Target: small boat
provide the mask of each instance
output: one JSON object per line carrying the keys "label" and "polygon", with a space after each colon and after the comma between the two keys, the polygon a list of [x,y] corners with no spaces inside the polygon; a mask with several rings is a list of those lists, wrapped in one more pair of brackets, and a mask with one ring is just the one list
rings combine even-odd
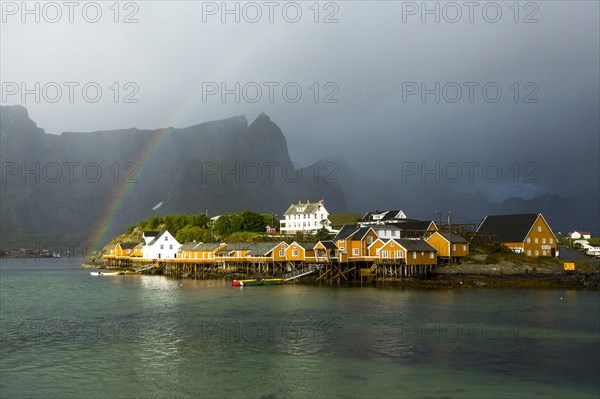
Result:
{"label": "small boat", "polygon": [[274,278],[272,279],[267,279],[263,280],[264,285],[268,286],[271,285],[279,285],[283,284],[283,278]]}
{"label": "small boat", "polygon": [[124,274],[121,272],[90,272],[90,275],[93,276],[114,276]]}
{"label": "small boat", "polygon": [[275,285],[279,285],[283,284],[283,279],[279,278],[273,279],[255,279],[235,280],[231,281],[231,285],[235,287],[246,286],[260,286],[264,285],[266,286]]}
{"label": "small boat", "polygon": [[233,280],[232,282],[232,286],[255,286],[264,285],[263,281],[255,279],[247,279],[243,280]]}

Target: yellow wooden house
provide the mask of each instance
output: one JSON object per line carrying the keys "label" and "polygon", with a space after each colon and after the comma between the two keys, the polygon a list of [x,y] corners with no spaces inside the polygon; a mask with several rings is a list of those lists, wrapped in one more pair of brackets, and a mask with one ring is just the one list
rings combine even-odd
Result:
{"label": "yellow wooden house", "polygon": [[131,243],[129,242],[127,243],[117,243],[113,249],[115,258],[116,257],[130,257],[134,256],[134,248],[139,244],[135,243]]}
{"label": "yellow wooden house", "polygon": [[475,242],[484,243],[497,242],[518,253],[522,253],[528,256],[536,257],[541,256],[549,256],[554,257],[558,256],[557,243],[556,237],[549,225],[541,213],[537,214],[526,214],[498,215],[486,216],[478,228],[473,239]]}
{"label": "yellow wooden house", "polygon": [[336,245],[333,241],[328,240],[324,241],[320,241],[316,244],[314,248],[317,261],[328,261],[337,260],[338,255],[337,251],[338,249]]}
{"label": "yellow wooden house", "polygon": [[368,247],[379,238],[374,229],[370,227],[350,226],[344,226],[334,238],[333,241],[338,249],[340,261],[360,261],[370,257]]}
{"label": "yellow wooden house", "polygon": [[288,245],[284,242],[255,242],[246,244],[245,247],[249,250],[246,254],[246,260],[250,262],[257,261],[270,261],[281,262],[286,260],[285,250]]}
{"label": "yellow wooden house", "polygon": [[469,253],[469,244],[467,240],[456,234],[449,232],[443,232],[437,231],[425,239],[426,242],[437,250],[437,256],[441,258],[449,258],[458,259],[468,255]]}
{"label": "yellow wooden house", "polygon": [[300,261],[315,261],[315,248],[316,243],[303,243],[293,242],[286,248],[285,252],[287,261],[291,261],[295,262]]}
{"label": "yellow wooden house", "polygon": [[226,243],[189,243],[182,245],[178,254],[178,258],[192,261],[205,262],[214,262],[216,258],[216,252],[226,247]]}
{"label": "yellow wooden house", "polygon": [[378,260],[382,261],[403,263],[409,265],[433,265],[437,264],[437,253],[436,249],[423,240],[407,239],[377,239],[369,248],[369,252],[370,256],[374,257]]}

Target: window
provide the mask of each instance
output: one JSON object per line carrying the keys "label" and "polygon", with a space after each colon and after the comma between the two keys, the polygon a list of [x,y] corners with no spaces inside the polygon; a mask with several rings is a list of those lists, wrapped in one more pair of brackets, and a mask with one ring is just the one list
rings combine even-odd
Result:
{"label": "window", "polygon": [[552,244],[553,244],[553,238],[549,238],[549,243]]}
{"label": "window", "polygon": [[542,244],[545,244],[546,242],[546,238],[542,238]]}
{"label": "window", "polygon": [[165,236],[165,241],[168,241],[168,236]]}
{"label": "window", "polygon": [[381,250],[381,248],[377,248],[376,251],[376,255],[379,255]]}
{"label": "window", "polygon": [[161,250],[164,249],[164,245],[161,244],[160,247]]}
{"label": "window", "polygon": [[384,258],[388,258],[388,252],[389,251],[385,250],[383,251],[382,252],[382,257]]}
{"label": "window", "polygon": [[280,250],[279,252],[279,256],[282,257],[286,256],[285,255],[285,251],[284,250]]}
{"label": "window", "polygon": [[398,258],[402,258],[402,251],[398,250],[400,251],[396,251],[396,257]]}
{"label": "window", "polygon": [[299,256],[298,255],[298,250],[293,250],[292,252],[292,256],[295,257]]}
{"label": "window", "polygon": [[539,256],[539,251],[537,250],[535,250],[535,256]]}
{"label": "window", "polygon": [[169,249],[172,250],[173,249],[173,245],[171,245],[173,244],[169,245]]}
{"label": "window", "polygon": [[537,229],[538,232],[542,232],[542,227],[540,226],[538,226]]}
{"label": "window", "polygon": [[534,238],[534,243],[536,243],[537,245],[538,241],[538,238],[536,238],[538,237]]}
{"label": "window", "polygon": [[413,252],[412,254],[412,258],[415,259],[416,259],[417,256],[415,255],[417,255],[416,252]]}
{"label": "window", "polygon": [[542,253],[543,256],[546,256],[546,250],[543,250]]}
{"label": "window", "polygon": [[463,251],[465,251],[465,253],[467,249],[466,245],[463,245]]}
{"label": "window", "polygon": [[391,242],[390,245],[392,247],[394,247],[394,242]]}
{"label": "window", "polygon": [[430,259],[434,259],[434,252],[430,252]]}
{"label": "window", "polygon": [[531,256],[531,250],[527,250],[527,256]]}
{"label": "window", "polygon": [[368,244],[372,244],[373,240],[374,239],[370,236],[367,237],[367,242]]}
{"label": "window", "polygon": [[354,248],[353,251],[353,255],[358,255],[359,251],[358,252],[358,248]]}
{"label": "window", "polygon": [[527,237],[527,241],[526,239],[527,243],[528,243],[532,242],[531,241],[530,237]]}
{"label": "window", "polygon": [[453,244],[452,247],[452,251],[456,251],[456,244]]}

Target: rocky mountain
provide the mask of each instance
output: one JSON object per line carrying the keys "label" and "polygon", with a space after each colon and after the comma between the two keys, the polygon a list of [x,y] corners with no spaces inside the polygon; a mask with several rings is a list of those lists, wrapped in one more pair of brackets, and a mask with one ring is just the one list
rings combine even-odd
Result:
{"label": "rocky mountain", "polygon": [[[372,179],[353,169],[343,158],[325,159],[303,168],[291,160],[284,132],[266,115],[261,113],[251,124],[242,116],[204,123],[181,129],[169,128],[150,130],[129,129],[80,133],[47,134],[30,119],[26,109],[20,106],[1,106],[0,111],[0,160],[2,167],[0,198],[0,241],[52,242],[70,240],[81,242],[91,238],[105,241],[121,233],[125,227],[150,216],[172,213],[207,213],[211,215],[248,209],[280,216],[292,202],[324,199],[330,212],[363,212],[376,209],[401,208],[411,217],[434,219],[436,210],[451,210],[456,221],[477,221],[487,214],[541,211],[556,230],[574,228],[598,231],[598,192],[578,198],[567,198],[548,194],[529,200],[515,198],[499,203],[491,203],[481,194],[469,194],[453,191],[453,186],[410,184]],[[109,229],[103,234],[97,233],[105,226]]]}
{"label": "rocky mountain", "polygon": [[96,230],[104,225],[111,226],[104,239],[121,232],[127,226],[155,214],[207,212],[212,215],[249,209],[260,212],[282,214],[293,201],[326,197],[337,212],[347,212],[346,199],[340,185],[325,183],[322,177],[315,177],[291,161],[284,135],[268,116],[261,114],[251,124],[242,116],[197,125],[182,129],[169,128],[149,131],[134,129],[80,133],[47,134],[30,119],[24,107],[0,107],[0,159],[2,163],[1,218],[0,232],[2,241],[23,240],[41,242],[70,239],[81,241],[93,237]]}

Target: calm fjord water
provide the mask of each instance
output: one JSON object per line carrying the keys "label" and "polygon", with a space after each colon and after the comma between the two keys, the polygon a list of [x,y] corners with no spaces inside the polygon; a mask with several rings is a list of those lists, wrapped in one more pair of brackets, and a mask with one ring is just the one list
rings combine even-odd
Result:
{"label": "calm fjord water", "polygon": [[89,270],[80,269],[81,260],[9,260],[0,262],[0,398],[218,398],[348,398],[352,397],[429,398],[600,398],[600,296],[598,292],[557,290],[507,290],[479,289],[423,291],[410,289],[337,288],[296,285],[232,288],[223,281],[175,280],[157,276],[90,277]]}

